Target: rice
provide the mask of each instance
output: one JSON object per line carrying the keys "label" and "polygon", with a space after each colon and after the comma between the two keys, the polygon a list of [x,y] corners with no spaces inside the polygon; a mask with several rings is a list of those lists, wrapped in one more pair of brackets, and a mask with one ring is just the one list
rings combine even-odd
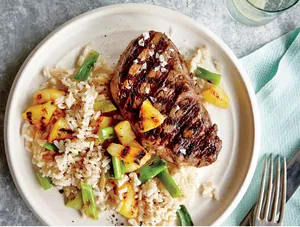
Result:
{"label": "rice", "polygon": [[[23,123],[22,132],[25,143],[25,147],[31,154],[33,164],[42,175],[51,178],[53,185],[60,189],[67,187],[74,187],[81,188],[81,184],[82,180],[92,186],[97,207],[101,211],[109,210],[118,212],[123,207],[122,195],[127,192],[127,188],[122,186],[129,183],[133,186],[138,202],[138,213],[136,218],[129,219],[128,222],[133,225],[168,225],[173,223],[176,219],[176,212],[180,204],[189,204],[192,200],[192,196],[197,189],[195,182],[196,180],[196,171],[189,169],[194,167],[183,167],[170,171],[184,195],[179,198],[173,199],[165,188],[157,179],[152,179],[142,184],[135,172],[124,175],[122,179],[118,180],[107,179],[104,186],[100,184],[101,175],[109,172],[111,167],[111,159],[104,148],[100,145],[95,145],[95,140],[98,136],[93,123],[102,115],[101,111],[94,111],[94,102],[109,99],[110,95],[109,90],[109,84],[113,70],[107,66],[107,61],[104,59],[98,59],[91,74],[86,81],[76,81],[72,79],[79,66],[81,66],[92,48],[92,44],[90,42],[83,50],[77,60],[76,67],[71,69],[66,69],[59,67],[52,68],[47,67],[42,71],[47,81],[40,88],[55,88],[65,91],[65,95],[60,97],[55,100],[55,104],[65,115],[64,117],[69,127],[73,132],[74,139],[56,140],[53,141],[54,145],[58,148],[58,152],[48,150],[43,147],[47,140],[50,128],[45,132],[41,132],[27,122]],[[112,117],[119,121],[124,120],[121,115],[117,114]],[[82,210],[83,217],[85,216]]]}
{"label": "rice", "polygon": [[220,73],[222,69],[222,67],[221,63],[217,60],[213,60],[213,63],[214,67],[218,73]]}
{"label": "rice", "polygon": [[200,192],[203,197],[206,198],[212,198],[216,200],[220,200],[219,199],[216,189],[216,186],[211,182],[206,182],[208,183],[203,183],[200,188]]}

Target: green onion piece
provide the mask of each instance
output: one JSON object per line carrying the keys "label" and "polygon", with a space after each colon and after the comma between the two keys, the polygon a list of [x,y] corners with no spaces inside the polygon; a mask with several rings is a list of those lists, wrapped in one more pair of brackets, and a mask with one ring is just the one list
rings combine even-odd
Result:
{"label": "green onion piece", "polygon": [[177,210],[176,212],[180,227],[181,226],[189,226],[189,225],[186,220],[185,216],[181,209]]}
{"label": "green onion piece", "polygon": [[110,163],[111,165],[111,167],[109,171],[108,179],[114,179],[114,172],[112,163]]}
{"label": "green onion piece", "polygon": [[180,205],[180,209],[176,212],[179,222],[180,226],[192,226],[194,225],[190,215],[185,206],[184,205]]}
{"label": "green onion piece", "polygon": [[[110,164],[111,166],[109,173],[109,179],[117,179],[115,176],[114,170],[114,166],[115,166],[117,167],[117,171],[119,171],[118,165],[119,165],[118,163],[119,161],[115,160],[117,158],[112,156],[111,155],[112,161]],[[126,170],[126,166],[125,166],[123,161],[121,160],[120,159],[120,164],[121,177],[119,179],[121,179],[124,174],[125,174],[127,169]],[[114,165],[114,161],[116,162],[118,162]],[[118,173],[117,176],[119,176]]]}
{"label": "green onion piece", "polygon": [[87,80],[87,79],[99,56],[99,53],[94,50],[91,50],[88,56],[83,63],[74,77],[75,80],[83,81]]}
{"label": "green onion piece", "polygon": [[58,151],[59,149],[53,144],[49,143],[45,143],[44,145],[44,149],[45,148],[52,151]]}
{"label": "green onion piece", "polygon": [[117,109],[114,105],[110,100],[102,100],[100,101],[96,101],[94,104],[94,110],[97,111],[101,111],[102,113],[111,112],[117,110]]}
{"label": "green onion piece", "polygon": [[122,161],[119,158],[112,156],[112,160],[113,168],[114,178],[118,180],[122,178],[123,174],[122,173],[122,166],[121,168],[122,163],[121,165]]}
{"label": "green onion piece", "polygon": [[76,194],[76,195],[74,199],[72,200],[68,200],[65,205],[68,207],[78,209],[76,210],[81,210],[83,204],[82,199],[82,195],[80,191]]}
{"label": "green onion piece", "polygon": [[143,166],[139,169],[139,180],[143,183],[150,179],[151,179],[157,175],[161,172],[166,169],[166,163],[158,157],[156,157],[148,163]]}
{"label": "green onion piece", "polygon": [[48,177],[43,177],[41,173],[39,172],[37,172],[36,175],[38,179],[40,184],[44,190],[48,190],[48,189],[52,188],[51,179]]}
{"label": "green onion piece", "polygon": [[221,75],[216,73],[211,72],[201,67],[197,67],[194,72],[196,77],[206,80],[211,83],[217,85],[219,85],[221,79]]}
{"label": "green onion piece", "polygon": [[94,220],[98,220],[98,212],[96,206],[96,204],[94,198],[93,191],[92,187],[88,184],[83,182],[81,182],[82,196],[83,205],[84,209],[86,215]]}
{"label": "green onion piece", "polygon": [[160,181],[168,191],[172,197],[172,198],[176,198],[182,195],[182,193],[180,189],[176,183],[173,178],[169,173],[168,169],[166,167],[166,169],[159,173],[157,176]]}
{"label": "green onion piece", "polygon": [[107,127],[105,128],[100,128],[99,131],[99,135],[102,142],[108,139],[111,139],[116,137],[114,132],[114,128],[112,127]]}

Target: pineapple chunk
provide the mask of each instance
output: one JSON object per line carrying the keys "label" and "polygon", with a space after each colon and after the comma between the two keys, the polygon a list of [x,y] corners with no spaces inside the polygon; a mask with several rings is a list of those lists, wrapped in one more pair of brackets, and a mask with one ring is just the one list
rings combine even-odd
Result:
{"label": "pineapple chunk", "polygon": [[51,88],[49,88],[41,90],[34,94],[34,98],[33,105],[40,104],[50,101],[55,101],[58,97],[66,95],[65,94],[65,92],[60,90]]}
{"label": "pineapple chunk", "polygon": [[125,146],[125,147],[122,151],[122,152],[120,156],[122,160],[129,162],[133,162],[137,164],[140,164],[140,160],[146,155],[146,151],[144,149],[136,148],[138,147],[133,147]]}
{"label": "pineapple chunk", "polygon": [[48,141],[49,143],[53,143],[54,139],[55,140],[72,139],[73,137],[72,133],[73,134],[74,133],[69,127],[66,120],[63,118],[59,118],[55,123],[52,128],[50,133],[48,137]]}
{"label": "pineapple chunk", "polygon": [[[126,173],[129,173],[135,171],[148,162],[151,158],[151,154],[147,151],[146,150],[146,155],[141,159],[140,164],[137,164],[133,162],[125,162],[125,161],[123,162],[126,168]],[[129,146],[141,148],[139,149],[145,149],[135,140],[134,140],[129,143]]]}
{"label": "pineapple chunk", "polygon": [[126,121],[119,122],[114,128],[116,134],[119,140],[123,145],[127,145],[135,139],[136,137],[133,131],[129,122],[129,121],[126,120]]}
{"label": "pineapple chunk", "polygon": [[141,161],[144,157],[146,155],[146,151],[144,149],[137,147],[128,146],[124,146],[119,144],[111,143],[107,149],[108,153],[111,155],[115,157],[117,157],[126,162],[133,162],[139,165],[140,165]]}
{"label": "pineapple chunk", "polygon": [[136,147],[142,149],[144,149],[136,140],[132,140],[134,141],[131,141],[128,145],[132,147]]}
{"label": "pineapple chunk", "polygon": [[101,111],[102,113],[113,112],[111,111],[116,111],[117,109],[114,105],[110,100],[103,100],[95,102],[94,106],[94,110],[97,111]]}
{"label": "pineapple chunk", "polygon": [[115,121],[112,117],[104,116],[100,116],[96,119],[92,119],[90,125],[95,128],[95,133],[97,133],[99,128],[103,128],[113,126],[115,122]]}
{"label": "pineapple chunk", "polygon": [[227,95],[224,91],[224,90],[219,87],[220,86],[213,85],[210,89],[203,92],[202,95],[203,99],[208,102],[209,102],[214,105],[224,109],[228,108],[230,100],[229,99]]}
{"label": "pineapple chunk", "polygon": [[99,119],[99,128],[104,128],[109,127],[114,125],[114,119],[111,117],[104,116],[100,116]]}
{"label": "pineapple chunk", "polygon": [[40,130],[44,131],[49,123],[52,116],[56,109],[56,107],[53,102],[50,101],[43,104],[35,105],[28,108],[22,115],[22,117],[26,120],[27,120],[39,130]]}
{"label": "pineapple chunk", "polygon": [[147,98],[142,104],[139,115],[139,131],[143,133],[158,127],[159,126],[163,123],[166,117],[159,112],[151,103]]}
{"label": "pineapple chunk", "polygon": [[120,157],[120,155],[122,151],[124,148],[124,146],[120,144],[112,143],[107,147],[107,149],[108,153],[113,156],[116,157]]}
{"label": "pineapple chunk", "polygon": [[128,173],[133,172],[137,170],[147,162],[151,159],[151,154],[150,156],[149,152],[147,152],[143,159],[140,162],[140,164],[137,164],[133,162],[123,162],[126,168],[126,173]]}
{"label": "pineapple chunk", "polygon": [[125,188],[127,188],[127,191],[122,194],[122,206],[119,212],[119,214],[120,214],[127,218],[133,218],[137,217],[138,211],[138,200],[139,199],[135,198],[136,194],[136,192],[135,192],[132,184],[128,182],[126,182],[118,189],[121,190]]}

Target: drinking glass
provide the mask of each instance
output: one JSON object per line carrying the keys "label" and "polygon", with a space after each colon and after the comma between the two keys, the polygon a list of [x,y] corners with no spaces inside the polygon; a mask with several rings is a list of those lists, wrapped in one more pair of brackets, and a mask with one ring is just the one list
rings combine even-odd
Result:
{"label": "drinking glass", "polygon": [[237,21],[250,26],[259,26],[264,25],[268,23],[277,17],[283,12],[295,5],[296,5],[299,0],[224,0],[224,3],[227,10],[231,17]]}

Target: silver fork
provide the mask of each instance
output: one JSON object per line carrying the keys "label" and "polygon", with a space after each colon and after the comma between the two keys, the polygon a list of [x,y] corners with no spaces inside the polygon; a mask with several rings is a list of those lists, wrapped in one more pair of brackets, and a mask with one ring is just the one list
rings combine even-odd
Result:
{"label": "silver fork", "polygon": [[[273,182],[273,153],[270,159],[270,164],[268,182],[268,187],[266,191],[265,190],[266,179],[267,171],[267,156],[265,159],[261,185],[258,203],[256,205],[253,213],[252,224],[256,226],[279,226],[283,225],[283,221],[285,205],[286,201],[286,189],[287,179],[286,160],[287,159],[283,158],[283,167],[282,174],[280,170],[281,168],[281,160],[279,156],[277,162],[277,171],[276,169],[277,175],[276,180],[277,181]],[[278,213],[279,215],[278,220],[277,217]]]}

